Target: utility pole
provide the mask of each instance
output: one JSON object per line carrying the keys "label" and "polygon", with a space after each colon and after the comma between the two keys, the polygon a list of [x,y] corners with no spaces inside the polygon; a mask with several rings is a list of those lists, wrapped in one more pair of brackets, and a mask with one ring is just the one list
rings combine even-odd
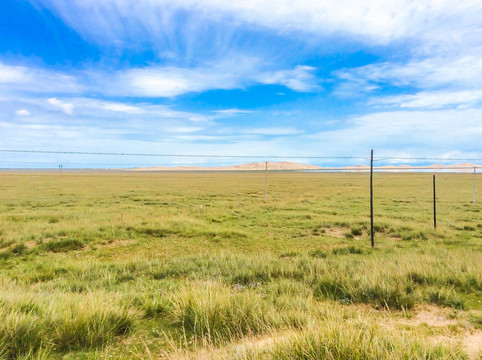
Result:
{"label": "utility pole", "polygon": [[437,226],[436,215],[436,186],[435,173],[433,176],[433,210],[434,224],[434,228],[435,230]]}
{"label": "utility pole", "polygon": [[374,238],[373,209],[373,150],[371,150],[370,174],[370,222],[371,220],[370,227],[371,243],[371,247],[374,247]]}
{"label": "utility pole", "polygon": [[477,203],[476,202],[476,168],[474,165],[474,169],[473,174],[474,174],[473,181],[473,204]]}
{"label": "utility pole", "polygon": [[267,200],[267,174],[268,166],[268,162],[265,162],[265,185],[264,202],[268,201]]}

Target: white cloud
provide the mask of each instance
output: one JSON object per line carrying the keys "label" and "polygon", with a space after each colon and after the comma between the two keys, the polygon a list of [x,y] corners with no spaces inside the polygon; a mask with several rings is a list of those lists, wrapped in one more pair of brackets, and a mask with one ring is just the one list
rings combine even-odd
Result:
{"label": "white cloud", "polygon": [[391,106],[403,108],[422,108],[433,109],[442,108],[448,106],[456,106],[459,108],[470,107],[482,101],[482,90],[467,90],[465,91],[447,91],[419,92],[415,94],[405,95],[391,96],[372,98],[369,102],[370,105],[381,106]]}
{"label": "white cloud", "polygon": [[462,153],[470,153],[482,157],[480,142],[482,135],[482,124],[479,120],[482,116],[482,109],[473,109],[457,110],[406,111],[383,112],[354,117],[341,128],[329,131],[320,132],[309,137],[318,141],[332,154],[368,154],[369,149],[375,149],[378,154],[386,155],[395,151],[405,151],[416,157],[431,156],[438,156],[456,149]]}
{"label": "white cloud", "polygon": [[243,88],[255,84],[275,84],[284,86],[294,91],[305,92],[316,91],[320,89],[316,84],[316,77],[312,74],[315,68],[306,66],[297,66],[293,69],[274,71],[265,69],[267,65],[254,58],[238,56],[237,58],[229,58],[209,65],[192,68],[183,68],[170,66],[166,67],[154,66],[142,68],[136,68],[118,72],[113,76],[106,74],[104,79],[97,86],[106,93],[114,95],[145,97],[172,97],[192,92],[201,92],[216,89],[222,89],[226,90]]}
{"label": "white cloud", "polygon": [[226,109],[214,111],[217,113],[223,115],[232,115],[245,114],[249,114],[255,112],[255,111],[250,110],[246,110],[234,108],[230,108],[232,109]]}
{"label": "white cloud", "polygon": [[20,81],[25,78],[26,74],[26,68],[18,66],[8,66],[0,63],[0,83],[14,83]]}
{"label": "white cloud", "polygon": [[[153,66],[109,74],[95,73],[90,80],[96,91],[125,96],[170,97],[192,92],[200,92],[213,89],[238,89],[258,83],[281,85],[298,92],[316,91],[321,90],[312,68],[305,66],[277,66],[246,56],[249,52],[244,43],[237,42],[237,30],[256,28],[259,34],[265,33],[260,27],[272,30],[280,36],[295,37],[315,48],[346,46],[348,38],[349,43],[373,46],[385,45],[402,49],[406,61],[384,62],[336,73],[344,82],[336,86],[336,93],[343,95],[361,94],[377,90],[381,84],[426,89],[450,86],[452,91],[480,88],[482,83],[482,25],[482,2],[474,0],[451,1],[447,0],[368,0],[364,1],[346,0],[255,0],[239,1],[207,0],[140,0],[135,2],[112,0],[31,0],[38,5],[47,7],[89,41],[129,49],[146,46],[153,49],[171,64],[184,64],[177,66]],[[215,60],[208,64],[200,64],[198,58]],[[12,73],[4,78],[19,76]],[[233,46],[239,54],[232,54]],[[178,21],[181,13],[183,21]]]}
{"label": "white cloud", "polygon": [[143,111],[140,107],[126,104],[122,103],[112,102],[102,102],[101,106],[102,106],[103,109],[112,111],[117,112],[121,112],[131,114],[142,113]]}
{"label": "white cloud", "polygon": [[30,112],[28,110],[24,109],[19,109],[21,110],[17,110],[16,113],[17,116],[29,116],[30,114]]}
{"label": "white cloud", "polygon": [[215,116],[209,116],[198,113],[186,111],[179,111],[163,105],[158,105],[144,102],[140,103],[128,101],[125,102],[100,100],[91,98],[75,97],[64,99],[72,104],[76,110],[76,114],[95,118],[100,117],[111,119],[168,119],[208,124]]}
{"label": "white cloud", "polygon": [[71,115],[73,114],[74,106],[72,103],[65,103],[58,99],[54,97],[55,98],[50,98],[47,100],[49,104],[61,109],[63,112],[69,115]]}
{"label": "white cloud", "polygon": [[463,30],[480,26],[474,19],[481,19],[482,7],[480,1],[468,0],[455,2],[447,0],[428,0],[423,2],[415,0],[368,0],[364,1],[348,0],[333,1],[329,0],[258,0],[236,1],[212,0],[179,0],[175,2],[168,0],[140,0],[135,2],[110,0],[72,0],[68,2],[57,0],[36,0],[36,2],[46,5],[60,16],[67,23],[88,39],[103,43],[110,43],[115,40],[134,41],[136,35],[142,35],[153,43],[169,41],[176,28],[171,29],[175,15],[181,11],[195,13],[183,26],[189,28],[184,36],[196,36],[204,28],[195,19],[205,19],[218,20],[223,17],[236,27],[240,24],[254,24],[281,32],[299,32],[323,36],[334,34],[342,34],[364,38],[379,44],[385,44],[398,39],[425,37],[429,39],[436,33],[452,34],[449,39],[461,34],[471,35]]}
{"label": "white cloud", "polygon": [[[322,156],[369,156],[370,149],[374,149],[377,157],[385,156],[400,157],[439,157],[482,158],[480,143],[482,136],[482,110],[478,109],[464,110],[432,111],[406,111],[386,112],[355,117],[345,124],[342,128],[310,135],[286,136],[281,133],[296,132],[295,128],[278,128],[271,131],[281,136],[261,137],[259,133],[269,133],[271,128],[246,129],[246,132],[229,130],[223,133],[221,129],[214,132],[209,128],[203,130],[183,123],[166,122],[161,124],[157,121],[137,121],[124,123],[120,126],[98,125],[97,123],[57,124],[52,119],[52,114],[47,114],[39,124],[12,123],[5,115],[0,114],[0,130],[2,134],[2,145],[6,148],[19,148],[26,143],[35,144],[36,149],[64,149],[84,151],[95,149],[101,152],[123,151],[155,153],[164,148],[168,148],[170,153],[177,154],[277,155]],[[79,162],[110,165],[124,162],[133,163],[153,160],[125,158],[121,159],[109,157],[86,157],[66,156],[62,163]],[[198,160],[188,158],[181,159],[162,159],[166,163],[175,162],[187,164]],[[31,155],[23,157],[24,161],[35,161],[39,158]],[[59,160],[57,155],[49,158],[57,165]],[[351,160],[337,160],[337,164],[346,164]],[[243,159],[236,158],[234,162],[243,162]],[[54,120],[62,114],[53,114]],[[368,164],[368,158],[361,163]],[[144,134],[140,138],[137,134]]]}
{"label": "white cloud", "polygon": [[376,91],[396,88],[398,92],[406,92],[395,96],[372,95],[368,105],[383,106],[397,106],[403,108],[441,108],[447,106],[471,107],[477,105],[482,99],[482,56],[453,56],[451,57],[437,57],[419,60],[414,59],[404,63],[394,63],[390,62],[378,63],[352,69],[341,70],[334,73],[341,81],[335,88],[335,94],[342,96],[358,97],[376,93]]}
{"label": "white cloud", "polygon": [[353,69],[343,70],[334,73],[341,79],[350,82],[386,83],[401,87],[412,86],[420,88],[433,88],[443,86],[447,86],[482,87],[482,58],[478,56],[454,56],[452,57],[437,57],[420,60],[411,60],[405,63],[395,63],[391,62],[377,63]]}
{"label": "white cloud", "polygon": [[254,128],[242,129],[237,132],[245,134],[262,135],[274,136],[285,135],[297,135],[302,133],[304,132],[300,130],[292,127],[267,127],[263,128]]}
{"label": "white cloud", "polygon": [[292,70],[283,70],[279,71],[262,73],[258,77],[259,82],[265,84],[277,84],[282,85],[294,91],[303,92],[319,91],[320,87],[316,83],[316,79],[312,73],[315,69],[314,67],[306,66],[297,66]]}
{"label": "white cloud", "polygon": [[78,93],[86,89],[80,82],[81,75],[77,74],[77,76],[72,75],[61,72],[45,70],[37,67],[15,66],[7,65],[0,63],[0,89],[7,93],[19,92],[38,93]]}
{"label": "white cloud", "polygon": [[[293,69],[271,70],[272,64],[266,63],[256,58],[237,55],[192,68],[169,66],[153,66],[108,72],[98,69],[79,71],[70,75],[58,72],[33,67],[0,65],[0,89],[11,95],[20,93],[25,94],[35,93],[56,94],[81,94],[87,91],[99,92],[105,95],[137,97],[172,97],[192,92],[200,92],[221,89],[227,90],[244,88],[256,84],[278,84],[299,92],[316,91],[320,89],[316,84],[317,80],[313,73],[315,69],[307,66],[297,66]],[[104,109],[115,111],[135,113],[140,110],[132,106],[113,102],[103,102]],[[64,111],[73,111],[68,107],[64,107]]]}

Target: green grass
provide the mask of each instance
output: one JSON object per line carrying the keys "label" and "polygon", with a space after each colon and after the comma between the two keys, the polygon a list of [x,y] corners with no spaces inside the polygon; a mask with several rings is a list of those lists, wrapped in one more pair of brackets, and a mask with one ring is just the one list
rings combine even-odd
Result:
{"label": "green grass", "polygon": [[[301,333],[275,345],[265,358],[285,360],[294,359],[312,360],[323,359],[352,359],[356,360],[381,359],[466,359],[467,357],[460,348],[448,349],[442,346],[428,346],[419,341],[412,339],[408,339],[396,334],[389,335],[372,325],[364,324],[346,324],[342,327],[333,323],[327,323],[324,328],[309,332]],[[262,357],[258,355],[253,357]]]}
{"label": "green grass", "polygon": [[[431,174],[375,174],[375,249],[370,248],[367,174],[329,174],[278,172],[269,173],[268,202],[264,202],[264,173],[73,173],[55,174],[30,172],[18,173],[0,173],[0,358],[50,359],[151,358],[168,357],[191,358],[211,352],[213,358],[292,359],[462,359],[467,356],[463,336],[480,332],[482,285],[482,235],[481,204],[472,204],[472,174],[438,174],[438,229],[432,229]],[[458,324],[449,326],[407,325],[404,320],[415,317],[421,309],[435,307],[442,312],[451,312]],[[258,341],[264,345],[256,347],[240,346]],[[455,342],[440,341],[445,337],[454,338]]]}
{"label": "green grass", "polygon": [[0,300],[0,315],[2,319],[0,326],[0,356],[7,358],[16,358],[20,356],[31,355],[43,351],[44,355],[50,352],[66,352],[78,349],[93,349],[101,347],[110,342],[117,336],[129,334],[137,316],[123,305],[119,305],[111,295],[91,294],[83,296],[59,293],[47,293],[25,294],[22,289],[15,286],[7,285],[2,288]]}

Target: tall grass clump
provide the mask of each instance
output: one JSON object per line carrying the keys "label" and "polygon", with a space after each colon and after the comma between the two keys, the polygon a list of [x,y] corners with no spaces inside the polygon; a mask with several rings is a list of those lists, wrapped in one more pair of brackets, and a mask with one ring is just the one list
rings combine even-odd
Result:
{"label": "tall grass clump", "polygon": [[42,348],[51,347],[51,341],[47,330],[45,326],[45,322],[40,318],[32,315],[15,312],[9,312],[2,309],[0,312],[0,317],[2,320],[0,324],[0,359],[14,359],[27,354],[33,354]]}
{"label": "tall grass clump", "polygon": [[1,290],[10,289],[10,296],[3,295],[0,300],[0,358],[12,359],[24,356],[31,356],[43,351],[63,352],[80,349],[84,350],[101,348],[112,341],[117,336],[127,334],[133,325],[136,316],[110,296],[102,294],[90,294],[82,296],[77,295],[51,294],[44,293],[35,295],[31,293],[25,295],[20,293],[18,288],[5,287]]}
{"label": "tall grass clump", "polygon": [[53,241],[45,243],[40,246],[40,249],[43,250],[53,252],[63,252],[81,249],[84,245],[83,242],[77,239],[60,239],[62,240]]}
{"label": "tall grass clump", "polygon": [[329,322],[309,331],[298,333],[278,343],[264,355],[260,354],[259,359],[293,360],[291,359],[308,360],[332,359],[369,360],[383,359],[387,360],[404,359],[422,360],[429,359],[450,359],[454,360],[469,359],[461,349],[430,345],[412,339],[408,340],[403,334],[387,334],[384,330],[371,326],[356,324],[336,324]]}
{"label": "tall grass clump", "polygon": [[134,315],[125,308],[119,305],[108,304],[91,299],[75,306],[69,305],[65,306],[59,317],[53,317],[53,337],[55,340],[55,345],[57,349],[65,351],[73,349],[84,349],[99,348],[112,341],[115,336],[124,335],[130,331],[133,325]]}
{"label": "tall grass clump", "polygon": [[171,299],[171,307],[169,311],[176,324],[182,327],[186,334],[204,342],[216,344],[221,344],[231,340],[240,338],[244,336],[270,332],[284,326],[291,326],[302,327],[305,318],[303,314],[286,311],[282,313],[278,312],[257,293],[251,290],[236,290],[224,284],[213,282],[194,283],[179,290]]}
{"label": "tall grass clump", "polygon": [[461,254],[451,255],[442,250],[438,250],[436,255],[415,253],[402,257],[390,254],[370,254],[359,258],[349,257],[342,260],[327,258],[315,265],[314,276],[312,280],[314,295],[320,299],[338,300],[344,303],[366,303],[379,307],[399,309],[412,309],[416,303],[423,301],[460,309],[464,308],[463,301],[463,294],[481,291],[482,279],[475,257],[468,259]]}

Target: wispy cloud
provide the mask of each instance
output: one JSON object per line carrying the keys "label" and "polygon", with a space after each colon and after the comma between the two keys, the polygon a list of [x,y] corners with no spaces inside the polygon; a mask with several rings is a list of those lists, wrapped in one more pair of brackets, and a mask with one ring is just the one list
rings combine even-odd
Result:
{"label": "wispy cloud", "polygon": [[30,112],[28,110],[24,109],[20,109],[15,112],[17,116],[29,116],[30,114]]}
{"label": "wispy cloud", "polygon": [[319,90],[322,88],[317,84],[317,80],[313,73],[316,68],[309,66],[302,66],[300,65],[291,70],[283,70],[270,73],[268,72],[260,74],[258,78],[260,83],[267,84],[277,84],[282,85],[294,91],[305,92],[310,92]]}
{"label": "wispy cloud", "polygon": [[482,58],[478,56],[453,56],[451,57],[437,57],[419,60],[411,60],[405,63],[391,62],[377,63],[352,69],[340,70],[335,73],[339,78],[348,82],[376,84],[389,84],[400,87],[434,88],[443,86],[458,87],[462,86],[467,87],[482,87]]}
{"label": "wispy cloud", "polygon": [[69,115],[71,115],[73,114],[74,106],[72,103],[66,103],[54,97],[55,98],[50,98],[46,101],[50,104],[60,109],[65,113]]}
{"label": "wispy cloud", "polygon": [[106,110],[131,114],[138,114],[143,112],[143,109],[138,106],[123,103],[115,102],[110,102],[102,101],[104,102],[100,102],[100,107]]}
{"label": "wispy cloud", "polygon": [[[366,66],[336,71],[335,74],[340,81],[335,88],[335,94],[347,97],[369,97],[368,104],[376,106],[389,106],[405,108],[422,108],[433,109],[453,106],[468,107],[478,105],[482,98],[482,58],[478,56],[456,56],[448,58],[437,57],[420,60],[413,60],[403,63],[388,62],[371,64]],[[389,96],[383,95],[388,90],[399,94]]]}
{"label": "wispy cloud", "polygon": [[353,117],[343,128],[320,132],[309,137],[317,140],[332,153],[363,153],[374,147],[380,155],[397,151],[408,151],[412,157],[432,156],[452,151],[456,149],[462,153],[479,152],[482,135],[482,125],[480,121],[482,110],[475,109],[455,110],[419,111],[404,111],[382,112]]}
{"label": "wispy cloud", "polygon": [[28,70],[24,67],[18,66],[11,66],[5,65],[0,63],[0,84],[9,84],[16,83],[23,80],[27,77],[26,70]]}
{"label": "wispy cloud", "polygon": [[302,133],[304,132],[300,130],[292,127],[269,127],[265,128],[250,128],[246,129],[238,130],[239,133],[247,134],[260,135],[277,136],[284,135],[297,135]]}
{"label": "wispy cloud", "polygon": [[[256,84],[265,84],[282,85],[294,91],[306,92],[319,90],[316,84],[316,77],[312,74],[315,68],[304,66],[298,66],[293,69],[283,70],[268,70],[269,66],[258,59],[246,57],[238,59],[230,58],[194,68],[187,68],[168,66],[154,66],[107,72],[101,69],[91,69],[84,71],[79,71],[74,75],[68,75],[55,71],[51,71],[33,67],[0,65],[0,89],[3,84],[4,93],[12,93],[12,90],[25,93],[50,93],[79,94],[93,92],[99,92],[105,95],[116,96],[141,97],[173,97],[188,93],[193,93],[220,89],[224,90],[241,89]],[[107,104],[112,110],[121,111],[135,111],[134,108],[117,107]]]}
{"label": "wispy cloud", "polygon": [[179,120],[188,122],[203,123],[208,124],[214,117],[200,113],[175,110],[167,106],[154,104],[146,102],[139,103],[134,101],[113,101],[101,100],[93,98],[77,97],[73,97],[66,100],[74,105],[78,114],[92,117],[101,116],[106,118],[129,119],[140,119]]}
{"label": "wispy cloud", "polygon": [[410,108],[417,108],[436,109],[451,106],[455,106],[459,108],[463,108],[476,105],[482,101],[482,90],[467,90],[465,91],[431,91],[419,92],[415,94],[379,97],[373,98],[368,102],[370,105],[391,107]]}
{"label": "wispy cloud", "polygon": [[59,71],[43,69],[39,67],[15,66],[4,64],[0,62],[0,91],[7,93],[17,92],[40,93],[79,93],[84,90],[81,80],[77,76]]}
{"label": "wispy cloud", "polygon": [[316,82],[316,78],[313,74],[314,68],[306,66],[297,66],[293,69],[275,71],[266,69],[267,65],[254,58],[238,57],[234,59],[229,58],[213,64],[194,68],[166,67],[156,67],[136,68],[116,73],[112,79],[108,75],[104,82],[108,84],[105,92],[115,95],[153,97],[171,97],[193,92],[201,92],[216,89],[222,89],[227,90],[244,88],[254,84],[263,84],[282,85],[294,91],[305,92],[316,91],[320,89]]}
{"label": "wispy cloud", "polygon": [[[475,1],[463,1],[459,2],[441,1],[392,0],[381,2],[376,0],[358,1],[353,0],[329,1],[300,0],[295,2],[288,0],[256,0],[231,2],[215,0],[181,0],[174,2],[167,0],[141,0],[134,3],[126,1],[106,0],[72,0],[68,2],[57,0],[34,0],[38,4],[42,4],[52,10],[67,23],[88,39],[106,44],[115,41],[124,41],[128,44],[139,36],[153,43],[159,42],[163,45],[169,44],[176,31],[186,38],[203,33],[203,23],[221,18],[230,19],[231,26],[238,26],[242,24],[254,24],[285,33],[299,32],[321,36],[336,34],[345,34],[349,36],[357,36],[379,44],[385,44],[395,40],[408,38],[433,37],[433,29],[437,29],[437,33],[465,33],[464,30],[476,26],[471,20],[482,14],[482,5]],[[182,24],[188,28],[184,31],[177,28],[180,24],[175,21],[178,12],[195,13],[196,17],[190,17]],[[198,22],[199,17],[205,21]],[[222,27],[219,32],[227,29]],[[104,14],[109,14],[108,20]]]}
{"label": "wispy cloud", "polygon": [[223,115],[232,115],[245,114],[249,114],[255,112],[255,111],[250,110],[246,110],[234,108],[230,108],[230,109],[217,110],[213,112]]}

